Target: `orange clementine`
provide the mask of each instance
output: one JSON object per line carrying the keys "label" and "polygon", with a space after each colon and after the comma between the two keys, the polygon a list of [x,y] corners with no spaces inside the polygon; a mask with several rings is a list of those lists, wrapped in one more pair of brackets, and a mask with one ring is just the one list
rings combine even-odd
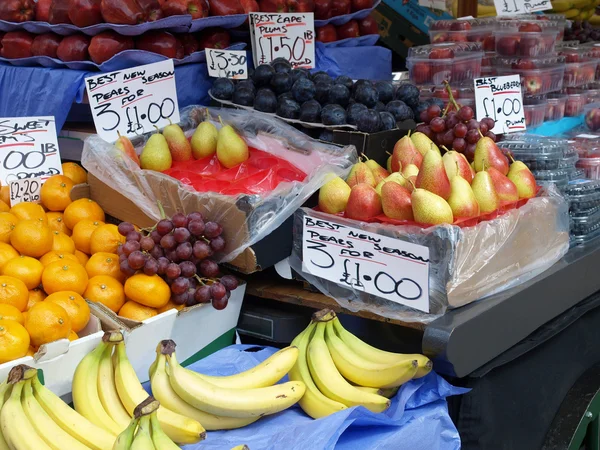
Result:
{"label": "orange clementine", "polygon": [[67,339],[71,331],[71,322],[69,316],[63,307],[55,303],[44,301],[35,305],[29,310],[25,320],[25,327],[31,338],[31,342],[34,347],[38,347],[41,345],[61,339]]}
{"label": "orange clementine", "polygon": [[90,278],[99,275],[107,275],[113,277],[121,282],[125,280],[125,275],[120,271],[119,257],[116,253],[99,252],[93,254],[89,259],[85,266],[87,273]]}
{"label": "orange clementine", "polygon": [[119,316],[133,320],[140,321],[140,322],[155,316],[158,314],[157,309],[145,306],[133,301],[127,301],[121,308],[118,313]]}
{"label": "orange clementine", "polygon": [[83,252],[79,250],[75,250],[75,255],[79,262],[84,266],[88,263],[87,262],[89,259],[88,255]]}
{"label": "orange clementine", "polygon": [[91,253],[90,246],[90,240],[93,233],[95,231],[101,226],[105,224],[103,221],[99,221],[84,219],[77,223],[73,229],[71,237],[75,244],[76,249],[84,253],[89,254]]}
{"label": "orange clementine", "polygon": [[48,225],[52,231],[57,231],[65,233],[67,236],[71,236],[72,232],[66,225],[64,221],[63,212],[51,212],[53,211],[45,213],[48,221]]}
{"label": "orange clementine", "polygon": [[67,290],[76,292],[81,295],[85,290],[88,280],[88,276],[84,267],[80,264],[68,261],[57,261],[47,265],[42,274],[42,284],[45,292],[49,295],[56,292]]}
{"label": "orange clementine", "polygon": [[31,257],[22,255],[11,260],[5,264],[2,270],[2,275],[12,276],[19,279],[24,282],[28,290],[34,289],[40,285],[41,281],[41,277],[44,267],[40,261]]}
{"label": "orange clementine", "polygon": [[158,275],[149,276],[142,273],[134,275],[126,280],[124,287],[125,294],[127,298],[146,306],[154,308],[159,308],[163,306],[169,301],[171,294],[169,285]]}
{"label": "orange clementine", "polygon": [[10,236],[15,227],[19,220],[16,216],[8,212],[0,212],[0,242],[10,243]]}
{"label": "orange clementine", "polygon": [[28,301],[29,294],[26,286],[24,282],[16,278],[9,276],[0,276],[0,304],[8,304],[14,306],[21,312],[25,311]]}
{"label": "orange clementine", "polygon": [[53,262],[58,261],[67,261],[75,263],[80,263],[79,259],[72,253],[63,253],[54,251],[50,251],[42,256],[39,260],[44,267]]}
{"label": "orange clementine", "polygon": [[87,172],[79,165],[75,163],[71,162],[62,163],[62,169],[63,175],[71,179],[74,184],[78,184],[87,183]]}
{"label": "orange clementine", "polygon": [[19,254],[10,244],[4,243],[0,243],[0,272],[5,264],[9,261],[19,256]]}
{"label": "orange clementine", "polygon": [[116,253],[119,245],[125,243],[125,237],[120,234],[116,225],[112,224],[105,224],[98,227],[92,234],[90,240],[90,247],[91,255],[100,252]]}
{"label": "orange clementine", "polygon": [[62,232],[54,231],[53,234],[53,245],[52,250],[61,253],[67,253],[74,254],[76,249],[75,244],[71,237]]}
{"label": "orange clementine", "polygon": [[0,200],[9,205],[10,205],[10,187],[8,186],[2,186],[0,189]]}
{"label": "orange clementine", "polygon": [[73,181],[69,178],[63,175],[54,175],[45,181],[40,190],[40,201],[43,206],[50,211],[64,211],[65,209],[72,201],[70,196],[71,190],[74,185]]}
{"label": "orange clementine", "polygon": [[70,291],[60,291],[49,295],[45,300],[45,302],[52,302],[64,308],[68,315],[71,321],[72,330],[78,332],[85,328],[90,318],[90,308],[82,296],[76,292]]}
{"label": "orange clementine", "polygon": [[25,323],[24,322],[24,318],[22,313],[15,307],[11,305],[5,304],[0,304],[0,321],[5,320],[12,320],[16,321],[21,324]]}
{"label": "orange clementine", "polygon": [[0,364],[26,356],[30,343],[30,337],[25,327],[16,321],[8,320],[4,321],[0,321]]}
{"label": "orange clementine", "polygon": [[158,314],[160,314],[169,310],[174,309],[180,311],[186,306],[184,305],[180,305],[173,303],[170,299],[169,302],[162,307],[157,309]]}
{"label": "orange clementine", "polygon": [[83,295],[85,298],[91,301],[101,303],[116,313],[122,308],[125,302],[125,297],[123,285],[113,277],[105,275],[97,275],[89,279],[87,287]]}
{"label": "orange clementine", "polygon": [[83,198],[75,201],[70,204],[67,207],[64,212],[64,219],[67,226],[72,230],[79,221],[87,219],[94,221],[98,221],[105,222],[105,215],[102,209],[94,200]]}
{"label": "orange clementine", "polygon": [[37,288],[30,290],[28,296],[28,302],[26,307],[26,311],[30,309],[36,304],[42,301],[47,297],[45,292],[40,288]]}
{"label": "orange clementine", "polygon": [[21,220],[16,225],[10,237],[10,241],[12,246],[23,255],[39,258],[46,253],[52,250],[53,242],[53,236],[52,232],[48,226],[34,220]]}
{"label": "orange clementine", "polygon": [[28,202],[23,202],[17,204],[10,209],[10,212],[20,220],[39,220],[47,226],[47,219],[46,214],[42,206],[36,203]]}
{"label": "orange clementine", "polygon": [[8,212],[10,210],[10,206],[4,202],[5,201],[0,200],[0,212]]}
{"label": "orange clementine", "polygon": [[79,339],[79,337],[76,332],[72,331],[71,331],[68,337],[69,341],[74,341],[78,339]]}

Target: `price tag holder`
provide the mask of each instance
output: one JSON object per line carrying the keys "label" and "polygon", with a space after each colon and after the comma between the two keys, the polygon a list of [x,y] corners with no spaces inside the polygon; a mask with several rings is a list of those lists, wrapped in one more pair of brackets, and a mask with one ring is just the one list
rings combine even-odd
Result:
{"label": "price tag holder", "polygon": [[56,174],[62,174],[62,170],[54,116],[43,116],[40,117],[0,118],[0,179],[3,185],[7,185],[19,179],[40,177],[44,180]]}
{"label": "price tag holder", "polygon": [[12,206],[22,202],[29,202],[40,203],[40,194],[41,188],[45,180],[41,178],[26,178],[10,182],[10,202]]}
{"label": "price tag holder", "polygon": [[129,137],[154,131],[156,127],[161,128],[169,124],[169,120],[173,123],[178,123],[180,119],[175,80],[173,60],[167,60],[156,63],[113,72],[91,77],[85,79],[88,98],[94,121],[98,135],[108,142],[114,142],[119,138],[118,134]]}
{"label": "price tag holder", "polygon": [[326,279],[346,288],[361,291],[429,313],[429,248],[365,231],[337,223],[305,216],[303,230],[303,270],[318,277]]}
{"label": "price tag holder", "polygon": [[311,69],[315,67],[315,46],[314,13],[250,13],[249,18],[253,56],[254,61],[256,65],[267,64],[278,58],[283,58],[290,62],[294,68],[302,68]]}
{"label": "price tag holder", "polygon": [[479,121],[487,117],[494,119],[496,125],[492,130],[494,134],[502,134],[518,132],[522,132],[526,130],[526,126],[522,96],[520,75],[509,75],[509,76],[478,78],[474,80],[476,109],[476,118]]}
{"label": "price tag holder", "polygon": [[552,5],[550,0],[494,0],[496,10],[498,16],[510,16],[524,14],[528,14],[552,9]]}
{"label": "price tag holder", "polygon": [[242,50],[230,50],[206,49],[206,52],[208,71],[209,76],[214,77],[221,77],[233,79],[247,79],[248,77],[247,60],[246,51]]}

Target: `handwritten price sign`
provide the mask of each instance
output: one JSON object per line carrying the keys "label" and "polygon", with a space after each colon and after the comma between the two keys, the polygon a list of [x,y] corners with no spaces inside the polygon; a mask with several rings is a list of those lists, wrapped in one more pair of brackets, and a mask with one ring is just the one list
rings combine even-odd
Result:
{"label": "handwritten price sign", "polygon": [[173,123],[178,123],[180,119],[176,90],[174,67],[172,59],[156,63],[100,75],[85,79],[88,97],[98,135],[108,142],[116,142],[119,133],[124,136],[131,136],[144,134],[155,130],[155,126],[161,128],[169,124],[169,120]]}
{"label": "handwritten price sign", "polygon": [[518,132],[522,132],[526,130],[526,124],[523,105],[520,76],[518,75],[511,75],[499,77],[479,78],[474,80],[475,90],[476,112],[476,118],[479,121],[487,117],[493,119],[496,124],[492,131],[496,134],[500,134]]}
{"label": "handwritten price sign", "polygon": [[551,0],[494,0],[496,10],[498,16],[506,16],[526,14],[548,10],[552,9]]}
{"label": "handwritten price sign", "polygon": [[249,18],[252,41],[253,56],[255,64],[267,64],[277,58],[283,58],[290,62],[294,68],[300,67],[309,69],[315,67],[315,46],[314,17],[313,13],[250,13]]}
{"label": "handwritten price sign", "polygon": [[10,201],[11,207],[22,202],[30,202],[39,203],[40,199],[40,193],[44,180],[40,178],[34,178],[30,179],[23,179],[11,182],[10,185]]}
{"label": "handwritten price sign", "polygon": [[206,53],[209,77],[223,77],[233,79],[247,79],[248,77],[246,52],[243,50],[228,50],[206,49]]}
{"label": "handwritten price sign", "polygon": [[26,178],[40,177],[44,180],[56,174],[62,174],[61,161],[58,144],[54,117],[42,117],[0,118],[0,179],[3,185],[7,185],[13,181]]}
{"label": "handwritten price sign", "polygon": [[305,215],[303,231],[303,270],[316,276],[329,280],[347,288],[366,292],[373,295],[429,313],[429,249],[426,247],[371,233],[330,221],[321,220]]}

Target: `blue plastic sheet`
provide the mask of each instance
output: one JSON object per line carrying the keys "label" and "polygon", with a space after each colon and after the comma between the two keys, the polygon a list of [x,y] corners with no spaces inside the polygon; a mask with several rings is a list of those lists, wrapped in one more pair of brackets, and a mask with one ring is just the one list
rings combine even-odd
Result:
{"label": "blue plastic sheet", "polygon": [[[323,43],[317,42],[315,51],[316,55],[317,66],[316,70],[321,70],[326,72],[331,76],[346,75],[353,79],[390,80],[392,75],[392,55],[391,50],[383,47],[375,46],[358,46],[359,42],[354,42],[358,45],[354,47],[345,46],[343,47],[326,47]],[[358,41],[360,38],[352,40]],[[360,60],[360,64],[356,63]]]}
{"label": "blue plastic sheet", "polygon": [[374,46],[379,39],[380,38],[380,34],[372,34],[353,38],[349,38],[327,43],[323,43],[323,46],[326,48],[349,47],[368,46]]}
{"label": "blue plastic sheet", "polygon": [[[446,397],[466,393],[468,389],[454,387],[434,372],[421,379],[414,380],[404,385],[393,399],[390,408],[383,413],[375,414],[362,407],[354,407],[318,420],[311,419],[297,406],[273,416],[268,416],[249,426],[238,430],[208,432],[206,440],[198,444],[185,446],[184,450],[229,450],[235,446],[245,444],[252,450],[381,450],[385,449],[404,450],[460,450],[460,437],[447,412]],[[259,351],[244,351],[258,347],[245,345],[233,345],[217,352],[189,366],[192,370],[211,375],[229,375],[249,369],[269,357],[276,349],[268,347],[259,347]]]}

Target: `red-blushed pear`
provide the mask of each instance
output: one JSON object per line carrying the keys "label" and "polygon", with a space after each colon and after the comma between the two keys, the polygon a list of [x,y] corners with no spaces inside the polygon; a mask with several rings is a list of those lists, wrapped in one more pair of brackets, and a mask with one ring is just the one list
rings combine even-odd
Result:
{"label": "red-blushed pear", "polygon": [[381,190],[381,201],[384,214],[391,219],[402,220],[414,220],[411,199],[411,194],[408,189],[405,188],[394,182],[385,182]]}
{"label": "red-blushed pear", "polygon": [[346,181],[348,185],[352,188],[356,185],[363,183],[375,187],[377,184],[374,174],[365,162],[359,162],[354,164],[348,176]]}
{"label": "red-blushed pear", "polygon": [[537,187],[535,179],[528,167],[522,161],[514,161],[511,165],[507,178],[514,183],[517,188],[518,194],[520,199],[526,199],[534,197],[536,194]]}
{"label": "red-blushed pear", "polygon": [[429,150],[435,150],[439,154],[441,154],[438,147],[428,136],[421,132],[417,132],[411,135],[411,139],[416,148],[421,154],[424,158]]}
{"label": "red-blushed pear", "polygon": [[365,163],[369,168],[372,172],[374,176],[377,184],[382,181],[390,175],[390,173],[375,161],[367,158]]}
{"label": "red-blushed pear", "polygon": [[476,173],[471,185],[472,190],[479,205],[481,214],[487,214],[496,211],[500,205],[500,201],[494,187],[491,176],[487,170],[483,170]]}
{"label": "red-blushed pear", "polygon": [[441,154],[436,150],[431,149],[425,156],[417,177],[415,187],[425,189],[445,199],[448,199],[450,195],[450,183],[444,165]]}
{"label": "red-blushed pear", "polygon": [[381,196],[381,189],[386,182],[394,182],[404,187],[410,191],[412,191],[412,187],[409,181],[405,178],[400,173],[394,172],[387,177],[383,180],[379,182],[375,189]]}
{"label": "red-blushed pear", "polygon": [[414,144],[409,135],[402,137],[395,145],[392,156],[391,166],[392,172],[397,172],[411,163],[421,168],[423,157]]}
{"label": "red-blushed pear", "polygon": [[331,214],[337,214],[343,212],[346,208],[347,203],[350,195],[351,189],[345,181],[339,177],[335,177],[320,188],[318,199],[318,205],[321,211]]}
{"label": "red-blushed pear", "polygon": [[123,136],[118,132],[119,139],[115,143],[116,147],[134,161],[136,165],[140,166],[140,160],[130,140],[125,136]]}
{"label": "red-blushed pear", "polygon": [[418,223],[430,225],[447,224],[453,223],[454,219],[451,208],[445,199],[425,189],[415,188],[411,195],[411,200],[414,219]]}
{"label": "red-blushed pear", "polygon": [[453,216],[456,218],[468,218],[477,217],[480,212],[479,206],[469,182],[460,176],[454,176],[451,181],[451,193],[448,202],[452,210]]}
{"label": "red-blushed pear", "polygon": [[477,172],[484,170],[484,168],[493,167],[495,168],[504,175],[507,175],[509,169],[508,160],[501,151],[492,139],[484,136],[478,141],[475,149],[474,160],[474,167]]}
{"label": "red-blushed pear", "polygon": [[493,167],[486,169],[491,178],[496,192],[501,202],[515,202],[519,200],[519,195],[518,190],[515,184],[506,176],[501,173]]}
{"label": "red-blushed pear", "polygon": [[450,181],[457,175],[460,176],[468,182],[471,183],[474,175],[474,172],[464,155],[453,150],[445,153],[442,158],[447,175]]}
{"label": "red-blushed pear", "polygon": [[379,195],[373,187],[365,183],[361,183],[352,187],[345,212],[346,217],[357,220],[369,220],[383,213],[381,199]]}
{"label": "red-blushed pear", "polygon": [[403,185],[412,192],[419,172],[419,168],[414,164],[410,164],[402,170],[403,179],[408,180],[408,183]]}

